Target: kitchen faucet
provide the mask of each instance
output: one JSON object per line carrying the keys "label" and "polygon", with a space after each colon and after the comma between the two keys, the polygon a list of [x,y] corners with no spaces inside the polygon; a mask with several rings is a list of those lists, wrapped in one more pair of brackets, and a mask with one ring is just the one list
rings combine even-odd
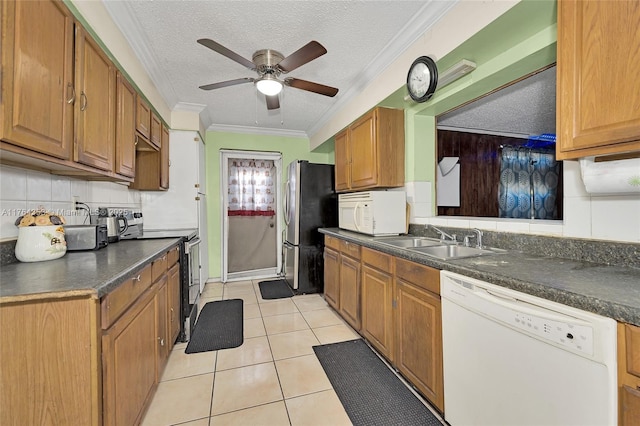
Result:
{"label": "kitchen faucet", "polygon": [[465,247],[469,247],[470,245],[470,238],[476,238],[476,248],[481,249],[485,248],[484,247],[482,241],[483,232],[481,230],[477,229],[473,229],[471,230],[477,234],[473,235],[466,235],[464,238],[463,243]]}
{"label": "kitchen faucet", "polygon": [[453,242],[457,242],[455,233],[451,235],[447,233],[432,225],[426,225],[427,228],[431,227],[434,230],[440,235],[440,239],[441,241],[445,241],[448,239]]}

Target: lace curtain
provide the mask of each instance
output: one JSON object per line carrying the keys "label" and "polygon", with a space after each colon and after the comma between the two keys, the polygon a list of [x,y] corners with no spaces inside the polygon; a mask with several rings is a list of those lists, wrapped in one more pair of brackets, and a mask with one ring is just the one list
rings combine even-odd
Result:
{"label": "lace curtain", "polygon": [[505,218],[558,219],[558,214],[556,203],[560,164],[556,161],[554,151],[548,150],[506,146],[502,149],[500,171],[500,178],[498,196],[499,200],[499,217]]}
{"label": "lace curtain", "polygon": [[273,175],[275,171],[274,160],[229,159],[228,168],[229,172],[228,181],[228,216],[275,216],[275,192]]}

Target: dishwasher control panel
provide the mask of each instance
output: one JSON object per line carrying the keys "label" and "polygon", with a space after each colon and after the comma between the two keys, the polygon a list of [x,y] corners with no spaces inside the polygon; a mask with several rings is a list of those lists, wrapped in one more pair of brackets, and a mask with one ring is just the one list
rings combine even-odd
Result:
{"label": "dishwasher control panel", "polygon": [[513,311],[512,326],[519,329],[535,335],[546,340],[550,340],[556,344],[588,355],[593,355],[593,327],[562,321],[558,321],[546,318],[542,318],[532,314]]}

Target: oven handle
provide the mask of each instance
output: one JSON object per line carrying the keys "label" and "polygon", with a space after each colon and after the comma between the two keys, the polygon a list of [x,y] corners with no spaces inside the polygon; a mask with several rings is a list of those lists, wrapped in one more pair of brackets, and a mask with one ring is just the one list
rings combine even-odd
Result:
{"label": "oven handle", "polygon": [[201,243],[201,239],[198,237],[184,243],[185,250],[185,254],[189,254],[192,247],[194,247],[200,244]]}

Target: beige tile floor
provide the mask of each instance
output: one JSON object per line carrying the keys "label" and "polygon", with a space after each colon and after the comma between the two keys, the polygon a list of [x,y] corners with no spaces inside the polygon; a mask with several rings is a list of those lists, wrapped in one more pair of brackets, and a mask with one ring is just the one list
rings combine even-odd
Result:
{"label": "beige tile floor", "polygon": [[354,339],[359,337],[326,303],[320,294],[302,295],[287,299],[261,300],[258,284],[259,280],[228,283],[208,283],[202,295],[200,306],[210,301],[239,298],[244,300],[244,343],[238,348],[185,355],[186,342],[177,344],[171,354],[155,395],[143,420],[142,426],[182,425],[189,426],[224,425],[278,426],[283,425],[351,425],[350,421],[313,351],[311,346]]}

